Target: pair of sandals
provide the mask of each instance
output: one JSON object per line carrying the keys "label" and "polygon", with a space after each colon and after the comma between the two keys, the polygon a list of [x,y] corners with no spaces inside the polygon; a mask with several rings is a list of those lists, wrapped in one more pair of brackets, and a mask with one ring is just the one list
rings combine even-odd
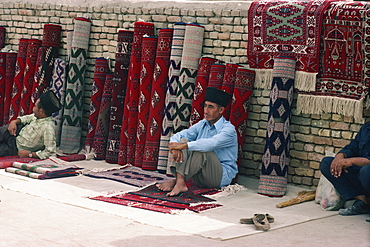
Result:
{"label": "pair of sandals", "polygon": [[269,214],[253,214],[255,215],[251,218],[241,218],[240,221],[241,224],[254,224],[257,231],[258,230],[266,231],[270,229],[270,223],[273,223],[274,221],[274,217]]}

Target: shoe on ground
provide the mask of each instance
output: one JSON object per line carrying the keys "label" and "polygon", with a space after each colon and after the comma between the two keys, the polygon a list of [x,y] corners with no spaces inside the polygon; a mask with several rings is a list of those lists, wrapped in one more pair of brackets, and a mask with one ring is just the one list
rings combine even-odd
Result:
{"label": "shoe on ground", "polygon": [[340,215],[346,216],[362,214],[369,213],[370,211],[370,205],[365,204],[363,201],[359,200],[357,200],[353,205],[352,207],[344,209],[340,209],[339,212]]}
{"label": "shoe on ground", "polygon": [[256,230],[259,230],[266,231],[270,229],[270,225],[266,216],[267,215],[261,214],[257,214],[252,218],[255,226]]}
{"label": "shoe on ground", "polygon": [[[253,218],[241,218],[240,221],[241,224],[254,224],[253,222]],[[274,217],[269,214],[265,214],[266,217],[269,223],[273,223],[274,221]],[[255,217],[258,215],[262,215],[264,214],[254,214],[254,218]],[[263,216],[259,216],[261,217]]]}

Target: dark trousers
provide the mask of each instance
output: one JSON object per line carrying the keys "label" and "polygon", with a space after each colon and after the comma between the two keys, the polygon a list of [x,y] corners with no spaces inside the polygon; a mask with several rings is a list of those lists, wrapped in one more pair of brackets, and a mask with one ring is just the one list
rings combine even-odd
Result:
{"label": "dark trousers", "polygon": [[370,197],[370,164],[362,167],[354,166],[347,168],[348,172],[343,171],[340,177],[336,178],[330,173],[330,166],[334,158],[332,157],[326,157],[321,161],[320,168],[322,173],[333,185],[342,197],[344,201],[351,199],[359,195],[365,195]]}
{"label": "dark trousers", "polygon": [[[18,154],[18,150],[16,144],[16,136],[11,136],[8,130],[8,125],[6,125],[0,127],[0,157],[7,156],[11,156],[16,155]],[[23,125],[17,125],[17,135],[18,135],[20,130],[22,129]]]}

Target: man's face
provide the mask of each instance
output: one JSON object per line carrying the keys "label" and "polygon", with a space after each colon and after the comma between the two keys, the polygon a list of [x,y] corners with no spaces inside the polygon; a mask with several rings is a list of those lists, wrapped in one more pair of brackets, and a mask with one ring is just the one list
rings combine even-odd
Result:
{"label": "man's face", "polygon": [[206,120],[210,122],[211,126],[212,125],[220,119],[223,113],[225,108],[223,107],[221,107],[217,104],[209,101],[205,101],[204,106],[204,116]]}
{"label": "man's face", "polygon": [[39,105],[40,99],[38,99],[35,104],[33,108],[33,112],[36,118],[40,118],[42,116],[43,110],[44,109],[39,108]]}

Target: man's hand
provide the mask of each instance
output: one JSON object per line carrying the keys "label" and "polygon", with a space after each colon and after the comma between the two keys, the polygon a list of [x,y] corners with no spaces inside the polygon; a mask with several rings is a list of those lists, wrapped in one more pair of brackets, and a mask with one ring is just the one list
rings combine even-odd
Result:
{"label": "man's hand", "polygon": [[170,143],[169,144],[169,150],[170,152],[173,156],[173,158],[176,163],[180,163],[183,162],[183,154],[181,150],[186,149],[188,148],[187,143],[180,143],[172,142]]}
{"label": "man's hand", "polygon": [[29,157],[30,151],[24,150],[20,150],[18,151],[18,155],[20,158],[24,158]]}
{"label": "man's hand", "polygon": [[17,119],[12,121],[11,121],[8,127],[8,132],[9,130],[10,135],[16,136],[17,126],[17,124],[19,120]]}
{"label": "man's hand", "polygon": [[351,161],[351,159],[340,157],[336,157],[332,162],[330,167],[331,173],[333,176],[337,178],[340,177],[343,171],[348,172],[346,168],[347,168],[353,165]]}

